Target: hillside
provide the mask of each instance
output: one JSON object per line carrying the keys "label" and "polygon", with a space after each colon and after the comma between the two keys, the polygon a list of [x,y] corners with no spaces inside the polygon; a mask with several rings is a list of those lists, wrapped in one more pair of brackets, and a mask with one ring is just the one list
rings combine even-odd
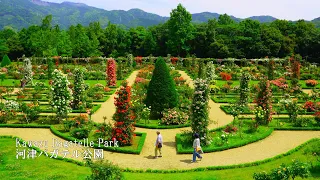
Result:
{"label": "hillside", "polygon": [[[71,25],[81,24],[87,26],[90,22],[99,21],[103,28],[108,24],[109,21],[114,24],[119,24],[128,27],[144,26],[145,27],[165,22],[169,17],[164,17],[137,9],[132,9],[127,11],[121,10],[115,10],[109,11],[89,6],[85,4],[68,2],[58,3],[54,3],[37,0],[0,0],[0,29],[2,29],[6,26],[10,26],[16,29],[20,29],[26,27],[36,24],[41,24],[41,20],[47,15],[51,14],[53,17],[53,25],[59,24],[62,29],[66,29]],[[220,14],[208,12],[198,13],[192,14],[193,21],[197,23],[205,22],[209,19],[214,18],[218,18]],[[253,16],[248,18],[264,22],[271,22],[277,19],[271,16]],[[232,16],[230,17],[238,22],[242,20],[242,19]]]}

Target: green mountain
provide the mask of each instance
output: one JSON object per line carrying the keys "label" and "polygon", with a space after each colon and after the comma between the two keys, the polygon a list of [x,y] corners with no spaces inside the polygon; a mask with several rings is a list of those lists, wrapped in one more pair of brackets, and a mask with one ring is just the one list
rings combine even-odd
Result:
{"label": "green mountain", "polygon": [[[0,29],[2,29],[6,26],[10,26],[16,29],[19,29],[33,25],[40,25],[44,16],[51,14],[53,17],[53,25],[59,24],[61,28],[65,29],[72,25],[81,24],[87,26],[90,22],[99,21],[103,28],[107,25],[109,21],[114,24],[119,24],[128,27],[144,26],[145,27],[165,22],[169,17],[164,17],[137,9],[132,9],[127,11],[121,10],[115,10],[109,11],[89,6],[85,4],[68,2],[58,3],[54,3],[37,0],[0,0]],[[197,23],[205,22],[209,19],[214,18],[218,18],[221,14],[206,12],[192,14],[193,21]],[[271,22],[277,19],[271,16],[253,16],[249,19],[257,20],[261,22]],[[242,20],[242,19],[231,16],[231,18],[238,22]]]}

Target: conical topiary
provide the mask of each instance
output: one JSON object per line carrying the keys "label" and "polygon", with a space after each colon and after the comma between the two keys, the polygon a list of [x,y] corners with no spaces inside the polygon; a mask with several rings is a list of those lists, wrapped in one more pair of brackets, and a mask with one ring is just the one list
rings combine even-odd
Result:
{"label": "conical topiary", "polygon": [[151,113],[152,117],[157,118],[161,118],[162,111],[165,109],[169,108],[173,108],[177,106],[178,102],[178,94],[176,89],[175,84],[171,76],[168,68],[163,58],[161,57],[160,56],[156,62],[154,72],[153,70],[153,75],[148,88],[146,100],[146,104],[148,107],[151,106]]}
{"label": "conical topiary", "polygon": [[1,65],[1,67],[4,67],[11,64],[11,61],[7,55],[5,55],[2,60]]}

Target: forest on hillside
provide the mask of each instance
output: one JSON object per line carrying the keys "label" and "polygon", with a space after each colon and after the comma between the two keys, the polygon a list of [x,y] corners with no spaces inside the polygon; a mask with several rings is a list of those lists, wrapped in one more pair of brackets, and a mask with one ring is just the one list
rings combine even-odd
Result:
{"label": "forest on hillside", "polygon": [[186,57],[194,55],[201,58],[211,57],[212,58],[242,58],[285,57],[294,54],[299,54],[305,59],[319,62],[320,54],[320,30],[312,23],[301,20],[295,22],[291,22],[284,20],[276,20],[268,24],[249,19],[244,20],[240,22],[236,22],[229,16],[225,14],[216,19],[211,19],[204,23],[196,24],[192,23],[192,16],[180,3],[170,14],[170,18],[166,23],[160,24],[146,28],[140,27],[126,29],[118,25],[109,23],[107,27],[103,29],[98,22],[93,22],[88,26],[81,25],[71,26],[66,30],[62,30],[58,25],[52,27],[52,16],[49,15],[44,18],[41,26],[35,25],[16,31],[11,28],[6,28],[0,31],[0,58],[6,54],[13,60],[24,55],[26,56],[49,57],[53,56],[84,57],[100,56],[113,57],[124,56],[131,53],[135,56],[167,56],[167,54],[174,56]]}

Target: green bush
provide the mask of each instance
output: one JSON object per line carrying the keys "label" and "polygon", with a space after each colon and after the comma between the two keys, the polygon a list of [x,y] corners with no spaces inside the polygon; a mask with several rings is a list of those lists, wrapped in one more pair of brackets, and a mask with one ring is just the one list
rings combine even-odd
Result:
{"label": "green bush", "polygon": [[89,165],[90,167],[92,172],[91,176],[87,177],[88,180],[119,180],[123,179],[123,176],[119,167],[115,165],[108,161],[100,161],[92,163],[90,162],[89,161]]}
{"label": "green bush", "polygon": [[164,60],[160,57],[157,61],[155,65],[155,67],[151,81],[150,81],[147,93],[146,102],[147,107],[151,106],[151,116],[153,116],[153,118],[161,118],[161,113],[162,113],[164,109],[173,108],[177,106],[178,102],[178,94],[176,89],[175,84],[171,76],[168,68]]}
{"label": "green bush", "polygon": [[74,129],[70,132],[72,136],[78,139],[88,138],[90,130],[86,128],[76,128]]}
{"label": "green bush", "polygon": [[303,117],[299,117],[295,120],[297,121],[294,121],[294,127],[308,127],[311,123],[312,125],[312,119],[310,118]]}
{"label": "green bush", "polygon": [[310,173],[309,169],[309,165],[305,163],[303,163],[298,160],[293,160],[293,163],[288,166],[284,164],[280,165],[278,168],[272,169],[270,173],[262,172],[258,173],[254,173],[253,178],[256,180],[286,180],[291,178],[294,179],[297,177],[305,178],[309,177]]}
{"label": "green bush", "polygon": [[2,60],[1,65],[1,67],[4,67],[11,64],[11,61],[7,55],[5,55]]}

